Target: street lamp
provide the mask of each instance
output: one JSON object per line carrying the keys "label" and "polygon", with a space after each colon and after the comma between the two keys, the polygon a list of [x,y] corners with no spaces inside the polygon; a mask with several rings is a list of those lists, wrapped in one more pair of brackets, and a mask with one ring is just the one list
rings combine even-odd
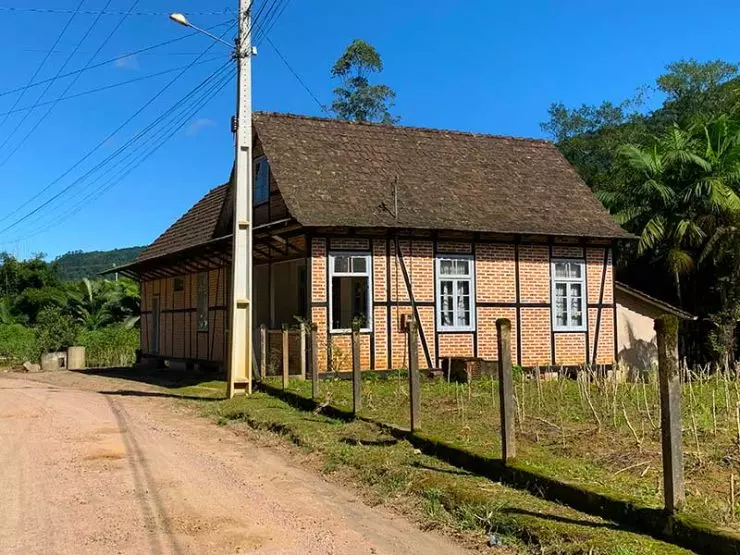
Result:
{"label": "street lamp", "polygon": [[188,20],[184,14],[178,12],[174,12],[169,15],[170,20],[180,25],[191,28],[213,39],[226,45],[230,48],[233,48],[233,45],[222,39],[205,30],[194,25]]}
{"label": "street lamp", "polygon": [[[252,296],[253,282],[252,215],[253,211],[252,140],[252,112],[251,57],[257,53],[251,45],[251,7],[253,0],[239,0],[239,32],[234,53],[238,69],[237,100],[237,111],[235,131],[235,161],[233,179],[233,212],[231,282],[228,335],[229,343],[227,396],[232,398],[237,391],[252,393],[253,379],[252,367],[253,363],[252,324],[253,315]],[[180,25],[191,28],[215,40],[233,48],[229,43],[203,29],[196,27],[181,13],[176,12],[169,15],[171,20]]]}

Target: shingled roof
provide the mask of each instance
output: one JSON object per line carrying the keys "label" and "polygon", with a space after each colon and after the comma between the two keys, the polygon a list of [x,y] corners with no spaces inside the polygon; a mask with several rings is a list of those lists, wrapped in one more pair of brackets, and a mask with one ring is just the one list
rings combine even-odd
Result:
{"label": "shingled roof", "polygon": [[[389,125],[345,122],[336,120],[274,113],[254,113],[254,129],[269,160],[272,171],[291,215],[304,226],[386,227],[604,238],[627,238],[632,236],[617,225],[588,187],[552,143],[548,141]],[[383,203],[392,210],[394,185],[398,196],[398,219],[380,207]]]}
{"label": "shingled roof", "polygon": [[[618,226],[571,166],[552,143],[545,141],[451,131],[342,121],[286,114],[254,113],[254,130],[268,159],[275,179],[291,215],[303,226],[333,226],[425,229],[601,238],[626,238],[633,237]],[[141,262],[194,247],[217,237],[219,218],[228,196],[229,183],[212,190],[150,245],[137,259]],[[394,188],[398,196],[398,218],[392,217]]]}
{"label": "shingled roof", "polygon": [[229,187],[228,183],[211,190],[186,213],[173,224],[137,257],[137,262],[141,262],[177,252],[202,244],[214,238],[222,207],[228,195]]}

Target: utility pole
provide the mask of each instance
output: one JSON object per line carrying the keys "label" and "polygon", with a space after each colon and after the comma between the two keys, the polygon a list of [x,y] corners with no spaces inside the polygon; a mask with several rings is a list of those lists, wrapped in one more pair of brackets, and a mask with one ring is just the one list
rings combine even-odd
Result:
{"label": "utility pole", "polygon": [[252,326],[252,216],[253,187],[252,172],[252,113],[251,90],[251,57],[253,53],[251,41],[251,0],[239,0],[239,29],[236,51],[238,68],[236,132],[235,141],[235,173],[232,185],[234,201],[232,269],[230,309],[228,376],[228,398],[233,397],[239,390],[249,394],[252,390],[252,357],[253,349]]}

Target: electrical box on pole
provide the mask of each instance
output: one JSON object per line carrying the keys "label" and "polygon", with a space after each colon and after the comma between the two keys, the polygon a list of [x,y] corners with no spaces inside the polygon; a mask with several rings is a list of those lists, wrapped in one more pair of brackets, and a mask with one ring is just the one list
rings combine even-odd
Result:
{"label": "electrical box on pole", "polygon": [[239,34],[236,53],[238,68],[237,107],[235,138],[235,170],[232,182],[234,205],[231,281],[228,372],[228,396],[233,397],[237,392],[252,393],[252,360],[253,356],[252,325],[252,187],[252,113],[251,90],[251,59],[253,51],[251,43],[251,0],[239,0]]}

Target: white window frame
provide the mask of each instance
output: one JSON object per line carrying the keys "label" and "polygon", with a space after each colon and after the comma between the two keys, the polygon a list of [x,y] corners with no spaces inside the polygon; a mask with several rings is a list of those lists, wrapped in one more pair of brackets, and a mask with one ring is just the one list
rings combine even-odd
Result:
{"label": "white window frame", "polygon": [[[271,173],[269,161],[266,156],[261,156],[253,160],[254,190],[253,195],[253,204],[256,206],[264,204],[269,202],[270,196],[270,177]],[[258,165],[263,162],[267,163],[268,172],[267,193],[265,198],[261,200],[257,200],[256,196],[257,190],[256,184],[257,170]]]}
{"label": "white window frame", "polygon": [[[587,330],[587,320],[588,316],[587,305],[586,274],[586,265],[584,259],[564,258],[551,258],[551,299],[552,329],[556,332],[582,332]],[[557,321],[556,302],[556,283],[566,283],[566,310],[568,314],[568,322],[571,320],[569,315],[571,303],[570,284],[577,283],[581,285],[581,309],[582,321],[581,325],[576,326],[569,323],[565,325],[559,325]],[[581,278],[572,278],[568,277],[560,278],[556,277],[555,272],[555,268],[558,263],[578,264],[581,268]]]}
{"label": "white window frame", "polygon": [[[436,268],[436,274],[435,309],[437,325],[437,329],[442,332],[474,332],[476,329],[476,305],[475,262],[473,255],[445,255],[437,255],[435,260]],[[455,323],[452,325],[443,325],[441,295],[442,291],[441,284],[442,281],[453,281],[453,322],[457,322],[457,290],[456,283],[459,281],[470,281],[470,324],[466,326],[462,326]],[[441,272],[441,262],[447,260],[464,260],[469,262],[469,273],[465,276],[443,276]]]}
{"label": "white window frame", "polygon": [[[329,251],[327,263],[328,261],[329,281],[327,294],[328,296],[328,322],[330,333],[336,334],[351,333],[351,328],[333,328],[333,277],[368,277],[368,296],[367,319],[367,325],[359,330],[362,332],[372,332],[373,328],[373,308],[374,304],[372,266],[372,254],[366,251]],[[337,257],[361,257],[366,259],[366,272],[335,272],[335,266],[334,262]]]}

